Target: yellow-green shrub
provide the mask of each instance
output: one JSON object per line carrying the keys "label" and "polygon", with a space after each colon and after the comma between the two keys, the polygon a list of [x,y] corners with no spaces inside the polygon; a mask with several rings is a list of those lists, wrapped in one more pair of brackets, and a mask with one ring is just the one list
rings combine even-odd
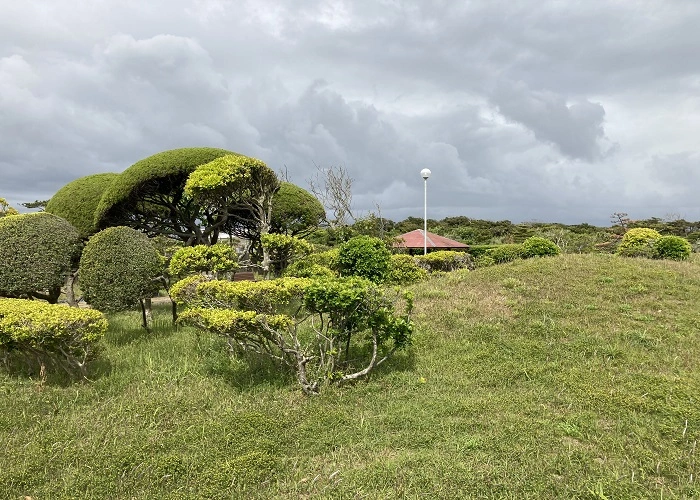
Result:
{"label": "yellow-green shrub", "polygon": [[21,299],[0,299],[0,350],[19,352],[24,355],[38,360],[42,364],[48,360],[69,370],[77,370],[84,374],[85,364],[90,358],[96,344],[103,336],[107,329],[108,323],[103,314],[96,310],[80,309],[37,301]]}
{"label": "yellow-green shrub", "polygon": [[170,261],[169,270],[171,276],[185,276],[197,273],[211,273],[216,276],[233,271],[238,270],[238,256],[234,247],[223,243],[211,245],[198,245],[190,247],[184,247],[177,250],[173,255]]}
{"label": "yellow-green shrub", "polygon": [[654,243],[662,236],[659,232],[653,229],[647,228],[633,228],[626,232],[617,248],[616,252],[618,255],[634,257],[646,257],[651,258],[655,256]]}
{"label": "yellow-green shrub", "polygon": [[473,269],[472,257],[468,253],[448,250],[429,252],[428,254],[416,256],[417,264],[431,272],[439,271],[448,272],[459,269],[468,268]]}
{"label": "yellow-green shrub", "polygon": [[406,254],[393,254],[390,259],[388,271],[384,282],[388,284],[394,284],[398,285],[414,283],[424,280],[428,278],[428,271],[417,264],[416,260],[413,256]]}

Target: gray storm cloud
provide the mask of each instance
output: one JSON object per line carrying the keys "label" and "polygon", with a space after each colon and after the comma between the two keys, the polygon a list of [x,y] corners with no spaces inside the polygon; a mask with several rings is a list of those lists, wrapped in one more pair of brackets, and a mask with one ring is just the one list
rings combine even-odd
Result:
{"label": "gray storm cloud", "polygon": [[277,170],[285,168],[293,181],[303,186],[319,166],[344,165],[355,179],[356,208],[365,212],[380,204],[385,215],[395,219],[421,214],[423,167],[434,170],[429,183],[433,217],[460,215],[498,219],[606,223],[611,211],[625,211],[638,218],[676,212],[700,220],[700,207],[689,187],[695,179],[693,164],[699,153],[696,130],[700,123],[700,59],[693,54],[699,44],[700,3],[691,0],[568,3],[552,1],[373,3],[320,0],[299,4],[291,1],[229,2],[206,0],[71,3],[59,0],[50,3],[14,2],[4,7],[0,22],[0,194],[14,204],[48,198],[67,182],[92,172],[121,171],[145,156],[170,148],[201,145],[222,147],[260,158]]}

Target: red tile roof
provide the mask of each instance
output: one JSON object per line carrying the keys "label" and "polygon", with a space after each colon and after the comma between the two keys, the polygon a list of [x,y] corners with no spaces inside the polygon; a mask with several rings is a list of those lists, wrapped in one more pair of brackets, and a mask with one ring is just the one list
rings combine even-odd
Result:
{"label": "red tile roof", "polygon": [[[466,249],[470,246],[435,234],[427,231],[427,248],[434,249]],[[416,229],[416,230],[403,234],[397,237],[398,242],[394,244],[395,247],[400,248],[424,248],[424,235],[422,229]]]}

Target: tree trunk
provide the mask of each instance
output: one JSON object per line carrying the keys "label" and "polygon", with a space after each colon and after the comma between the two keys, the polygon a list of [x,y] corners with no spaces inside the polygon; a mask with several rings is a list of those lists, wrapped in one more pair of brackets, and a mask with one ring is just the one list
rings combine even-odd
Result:
{"label": "tree trunk", "polygon": [[67,275],[65,283],[65,291],[66,299],[70,307],[78,307],[78,303],[75,296],[74,287],[75,283],[77,279],[77,271],[71,273]]}
{"label": "tree trunk", "polygon": [[144,298],[145,311],[146,319],[148,324],[151,325],[153,320],[152,302],[152,298],[146,298],[145,300]]}
{"label": "tree trunk", "polygon": [[139,299],[139,302],[142,314],[142,326],[146,331],[150,333],[150,331],[147,320],[147,316],[145,303],[144,299]]}

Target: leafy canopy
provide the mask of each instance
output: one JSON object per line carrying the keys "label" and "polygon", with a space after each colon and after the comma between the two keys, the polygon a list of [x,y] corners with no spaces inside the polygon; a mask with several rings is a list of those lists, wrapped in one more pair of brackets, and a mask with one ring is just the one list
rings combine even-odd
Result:
{"label": "leafy canopy", "polygon": [[141,230],[152,236],[161,234],[190,244],[203,243],[215,243],[225,221],[217,213],[206,209],[184,195],[184,187],[188,177],[198,167],[224,155],[238,155],[233,152],[221,149],[199,147],[201,148],[180,148],[159,153],[139,161],[120,174],[110,185],[104,193],[98,205],[95,215],[95,225],[99,228],[122,225]]}
{"label": "leafy canopy", "polygon": [[271,231],[292,236],[305,236],[317,228],[325,217],[325,209],[319,200],[309,192],[300,187],[288,182],[282,182],[280,188],[273,197],[272,208]]}
{"label": "leafy canopy", "polygon": [[95,221],[95,212],[104,193],[119,174],[113,173],[100,173],[79,178],[63,186],[46,204],[46,212],[62,217],[72,224],[78,231],[82,238],[87,238],[98,231]]}

